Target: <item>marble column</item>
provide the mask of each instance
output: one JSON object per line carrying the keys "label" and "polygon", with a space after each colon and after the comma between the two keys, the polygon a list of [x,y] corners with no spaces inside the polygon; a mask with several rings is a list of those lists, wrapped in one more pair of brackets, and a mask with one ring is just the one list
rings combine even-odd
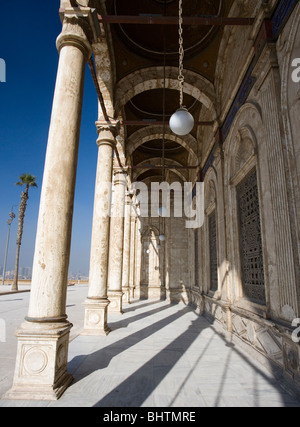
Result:
{"label": "marble column", "polygon": [[121,168],[117,168],[114,170],[113,191],[113,203],[111,221],[110,241],[109,258],[108,287],[108,295],[110,303],[109,311],[114,312],[123,313],[122,308],[122,299],[123,295],[122,288],[122,270],[123,252],[124,230],[125,197],[125,195],[127,184],[127,172]]}
{"label": "marble column", "polygon": [[133,287],[133,291],[135,299],[140,299],[141,297],[141,275],[142,247],[142,243],[141,239],[142,227],[141,218],[139,215],[136,219],[135,224],[135,247],[134,256],[135,258],[134,263],[135,269],[134,267]]}
{"label": "marble column", "polygon": [[60,55],[47,148],[41,197],[34,259],[29,310],[24,322],[17,331],[18,343],[16,367],[12,389],[7,393],[6,398],[19,399],[55,400],[59,398],[72,381],[72,377],[67,373],[67,364],[69,335],[72,325],[68,322],[66,312],[66,300],[75,186],[83,93],[85,64],[91,53],[91,48],[80,20],[76,18],[70,19],[64,18],[62,34],[57,38],[57,47]]}
{"label": "marble column", "polygon": [[133,300],[135,296],[134,291],[134,278],[136,262],[135,254],[135,250],[136,244],[135,245],[136,233],[136,223],[137,219],[135,215],[134,214],[131,218],[131,223],[130,244],[130,250],[129,271],[129,286],[130,290],[129,291],[131,300],[132,298]]}
{"label": "marble column", "polygon": [[131,218],[132,200],[133,194],[127,193],[126,196],[125,208],[124,239],[123,257],[122,280],[122,290],[124,294],[124,301],[130,304],[130,292],[129,281],[130,275],[129,277],[130,269],[130,248],[131,226]]}
{"label": "marble column", "polygon": [[84,304],[85,308],[85,318],[83,335],[107,335],[110,331],[107,324],[107,311],[109,303],[107,295],[108,264],[109,254],[110,217],[111,205],[112,175],[113,163],[113,154],[116,142],[115,138],[118,132],[117,125],[107,125],[106,123],[96,122],[99,137],[97,141],[98,147],[98,160],[96,177],[94,207],[90,261],[89,284],[88,296]]}

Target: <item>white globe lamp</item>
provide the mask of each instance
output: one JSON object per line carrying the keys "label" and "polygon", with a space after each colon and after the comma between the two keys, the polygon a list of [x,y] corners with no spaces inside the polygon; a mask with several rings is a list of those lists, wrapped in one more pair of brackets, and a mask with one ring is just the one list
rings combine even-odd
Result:
{"label": "white globe lamp", "polygon": [[194,126],[194,119],[193,117],[186,108],[182,107],[181,107],[172,115],[170,119],[169,124],[171,131],[177,135],[182,136],[189,134],[192,130]]}

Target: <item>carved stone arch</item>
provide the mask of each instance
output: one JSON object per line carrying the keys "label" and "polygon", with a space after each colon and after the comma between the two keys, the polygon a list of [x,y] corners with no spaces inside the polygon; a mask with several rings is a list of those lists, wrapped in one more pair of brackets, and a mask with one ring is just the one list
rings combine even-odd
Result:
{"label": "carved stone arch", "polygon": [[235,176],[237,172],[237,163],[241,162],[243,164],[253,156],[257,154],[259,157],[266,157],[265,149],[265,141],[264,128],[260,108],[254,103],[250,102],[241,107],[232,125],[229,133],[224,143],[225,173],[224,172],[225,184],[230,183],[233,176]]}
{"label": "carved stone arch", "polygon": [[217,200],[217,175],[215,169],[211,166],[208,170],[205,177],[204,181],[205,189],[204,187],[205,207],[206,212],[207,210],[211,210],[212,206],[216,206]]}
{"label": "carved stone arch", "polygon": [[144,227],[144,228],[141,233],[141,237],[142,239],[148,237],[152,237],[154,234],[155,238],[158,238],[160,234],[160,232],[158,228],[152,225]]}
{"label": "carved stone arch", "polygon": [[[117,114],[126,103],[135,96],[146,91],[156,89],[160,89],[164,87],[164,67],[150,67],[144,69],[138,70],[122,79],[117,85],[115,93],[115,110]],[[187,70],[185,72],[185,79],[184,92],[192,96],[206,106],[212,113],[212,121],[216,118],[215,100],[216,100],[213,84],[200,75],[191,71]],[[178,90],[178,67],[166,67],[166,88]]]}
{"label": "carved stone arch", "polygon": [[[275,245],[274,237],[275,229],[271,213],[273,208],[270,193],[270,178],[268,164],[268,153],[265,134],[265,130],[260,109],[255,103],[247,102],[239,111],[233,123],[230,131],[224,143],[224,180],[227,220],[228,259],[229,263],[228,282],[230,284],[233,301],[237,304],[252,310],[255,303],[245,297],[246,291],[243,284],[242,271],[242,257],[241,244],[240,216],[238,196],[242,183],[256,172],[256,178],[251,181],[256,182],[258,203],[254,205],[259,208],[258,215],[259,221],[261,244],[265,294],[266,301],[263,309],[269,312],[271,293],[274,300],[278,298],[278,279],[274,270],[270,265],[276,265],[276,256],[273,249]],[[243,212],[248,208],[244,205]]]}
{"label": "carved stone arch", "polygon": [[[151,168],[146,166],[147,164],[152,163],[157,163],[162,160],[160,159],[162,158],[151,158],[153,159],[148,159],[144,161],[139,164],[140,167],[144,165],[145,163],[145,168],[141,169],[138,169],[133,172],[133,179],[137,181],[138,177]],[[175,169],[172,171],[184,182],[188,181],[188,177],[184,175],[184,174],[181,170]],[[166,165],[173,164],[171,165],[183,166],[180,163],[173,160],[165,159],[165,163]]]}
{"label": "carved stone arch", "polygon": [[146,184],[149,189],[150,187],[152,182],[160,182],[162,181],[162,177],[161,174],[157,173],[158,174],[153,176],[143,178],[141,182],[145,183]]}
{"label": "carved stone arch", "polygon": [[238,130],[235,141],[235,147],[233,150],[232,156],[231,173],[231,177],[234,177],[242,168],[256,153],[255,144],[252,133],[248,127],[244,127]]}
{"label": "carved stone arch", "polygon": [[[126,153],[127,157],[131,156],[136,149],[141,145],[148,141],[157,139],[161,139],[164,131],[163,126],[154,126],[150,128],[143,128],[137,131],[128,138],[126,144]],[[182,137],[176,135],[171,133],[166,133],[166,139],[173,141],[183,146],[190,153],[197,158],[197,142],[193,136],[189,135]]]}

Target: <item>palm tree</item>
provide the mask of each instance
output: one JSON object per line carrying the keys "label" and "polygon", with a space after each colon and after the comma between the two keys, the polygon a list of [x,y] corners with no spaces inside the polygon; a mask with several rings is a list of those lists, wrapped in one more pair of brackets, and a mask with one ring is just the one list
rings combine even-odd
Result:
{"label": "palm tree", "polygon": [[23,174],[19,176],[19,181],[15,184],[18,186],[25,186],[25,190],[21,194],[21,200],[19,208],[18,224],[17,241],[17,246],[15,266],[14,281],[12,287],[12,291],[18,291],[18,280],[19,264],[20,248],[22,239],[23,231],[23,227],[26,208],[29,197],[28,193],[30,187],[37,187],[36,181],[36,177],[32,175],[28,174]]}

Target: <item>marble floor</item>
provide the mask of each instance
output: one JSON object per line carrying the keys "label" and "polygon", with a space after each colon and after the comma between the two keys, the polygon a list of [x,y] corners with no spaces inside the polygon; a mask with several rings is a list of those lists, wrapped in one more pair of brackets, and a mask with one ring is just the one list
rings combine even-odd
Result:
{"label": "marble floor", "polygon": [[[32,401],[16,401],[0,400],[0,407],[34,406],[61,407],[152,407],[168,408],[183,407],[187,408],[212,407],[300,407],[300,402],[276,380],[271,370],[254,360],[252,356],[227,339],[204,318],[197,315],[192,308],[183,304],[171,305],[164,301],[140,301],[124,306],[124,315],[109,314],[109,325],[112,331],[107,337],[88,337],[80,335],[83,325],[83,316],[84,310],[82,304],[87,293],[87,287],[78,285],[68,288],[67,312],[70,320],[74,325],[72,332],[69,353],[69,371],[75,380],[58,402]],[[15,329],[22,321],[27,312],[29,293],[0,296],[0,319],[4,320],[6,327],[6,342],[0,343],[0,393],[1,397],[11,387],[13,375],[16,346]]]}

